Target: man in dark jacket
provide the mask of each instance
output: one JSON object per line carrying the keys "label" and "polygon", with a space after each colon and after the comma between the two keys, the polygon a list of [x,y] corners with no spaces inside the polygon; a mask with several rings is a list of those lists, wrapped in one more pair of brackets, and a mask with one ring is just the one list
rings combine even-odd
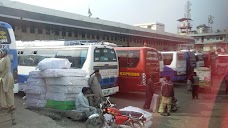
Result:
{"label": "man in dark jacket", "polygon": [[143,107],[145,109],[150,109],[150,107],[153,95],[154,91],[154,81],[153,83],[154,76],[152,75],[150,75],[150,77],[147,82],[145,93],[145,99],[146,97],[145,103]]}
{"label": "man in dark jacket", "polygon": [[[161,91],[162,99],[161,103],[162,101],[162,110],[161,115],[165,116],[169,116],[170,114],[172,103],[172,99],[174,96],[174,91],[173,84],[170,80],[170,76],[169,78],[168,76],[164,78],[164,82],[162,84]],[[165,113],[166,107],[167,109],[167,113]]]}
{"label": "man in dark jacket", "polygon": [[195,97],[197,101],[198,100],[198,96],[199,84],[199,77],[198,77],[196,72],[194,72],[193,80],[194,80],[193,84],[192,85],[192,99],[195,99]]}

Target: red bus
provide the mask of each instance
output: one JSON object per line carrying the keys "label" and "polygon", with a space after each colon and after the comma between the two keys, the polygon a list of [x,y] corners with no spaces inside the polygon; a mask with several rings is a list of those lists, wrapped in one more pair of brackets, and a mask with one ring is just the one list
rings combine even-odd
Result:
{"label": "red bus", "polygon": [[145,89],[146,84],[147,80],[150,75],[154,75],[156,77],[154,80],[155,85],[160,85],[159,81],[160,77],[160,67],[159,54],[157,50],[153,48],[147,47],[115,47],[114,49],[116,50],[119,62],[119,74],[118,83],[120,90],[120,92],[127,92],[144,91]]}

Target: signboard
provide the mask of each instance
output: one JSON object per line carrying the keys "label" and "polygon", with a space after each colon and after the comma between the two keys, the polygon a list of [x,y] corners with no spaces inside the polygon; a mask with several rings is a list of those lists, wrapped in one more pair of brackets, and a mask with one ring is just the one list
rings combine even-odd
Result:
{"label": "signboard", "polygon": [[205,67],[201,67],[197,68],[194,70],[197,74],[198,78],[199,76],[200,81],[199,86],[202,87],[210,86],[211,84],[211,70],[209,68]]}
{"label": "signboard", "polygon": [[7,31],[8,30],[4,28],[0,28],[0,44],[3,43],[1,44],[5,43],[9,43],[9,37]]}

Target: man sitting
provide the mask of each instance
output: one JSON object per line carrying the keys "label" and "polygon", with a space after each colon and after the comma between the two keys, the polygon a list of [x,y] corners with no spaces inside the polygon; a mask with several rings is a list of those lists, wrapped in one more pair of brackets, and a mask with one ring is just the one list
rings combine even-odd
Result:
{"label": "man sitting", "polygon": [[93,114],[97,113],[97,109],[95,107],[89,106],[89,102],[86,96],[85,95],[89,93],[89,88],[87,87],[83,87],[82,92],[79,93],[76,99],[76,103],[75,101],[76,107],[76,111],[80,112],[84,112],[88,118],[90,116]]}

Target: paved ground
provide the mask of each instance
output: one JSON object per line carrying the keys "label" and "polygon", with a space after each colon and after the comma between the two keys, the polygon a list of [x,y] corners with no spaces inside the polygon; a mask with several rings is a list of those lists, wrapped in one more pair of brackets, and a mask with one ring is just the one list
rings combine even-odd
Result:
{"label": "paved ground", "polygon": [[[163,117],[158,113],[153,113],[153,120],[152,118],[154,128],[214,128],[222,128],[220,127],[226,128],[228,120],[228,111],[225,110],[228,106],[228,96],[224,92],[224,85],[220,86],[220,81],[216,80],[214,84],[214,88],[212,94],[199,94],[199,101],[191,100],[191,93],[186,91],[186,86],[182,84],[175,85],[175,94],[178,99],[180,106],[181,106],[177,112],[173,113],[168,117]],[[16,96],[16,107],[17,105],[16,117],[17,125],[12,126],[8,123],[0,124],[0,128],[49,128],[80,128],[84,127],[84,122],[73,122],[67,119],[64,119],[60,121],[55,121],[50,118],[43,116],[25,109],[23,105],[23,101],[20,96]],[[142,107],[144,103],[144,93],[133,93],[131,94],[119,94],[112,97],[112,100],[116,103],[118,108],[122,108],[131,105],[131,106]]]}

